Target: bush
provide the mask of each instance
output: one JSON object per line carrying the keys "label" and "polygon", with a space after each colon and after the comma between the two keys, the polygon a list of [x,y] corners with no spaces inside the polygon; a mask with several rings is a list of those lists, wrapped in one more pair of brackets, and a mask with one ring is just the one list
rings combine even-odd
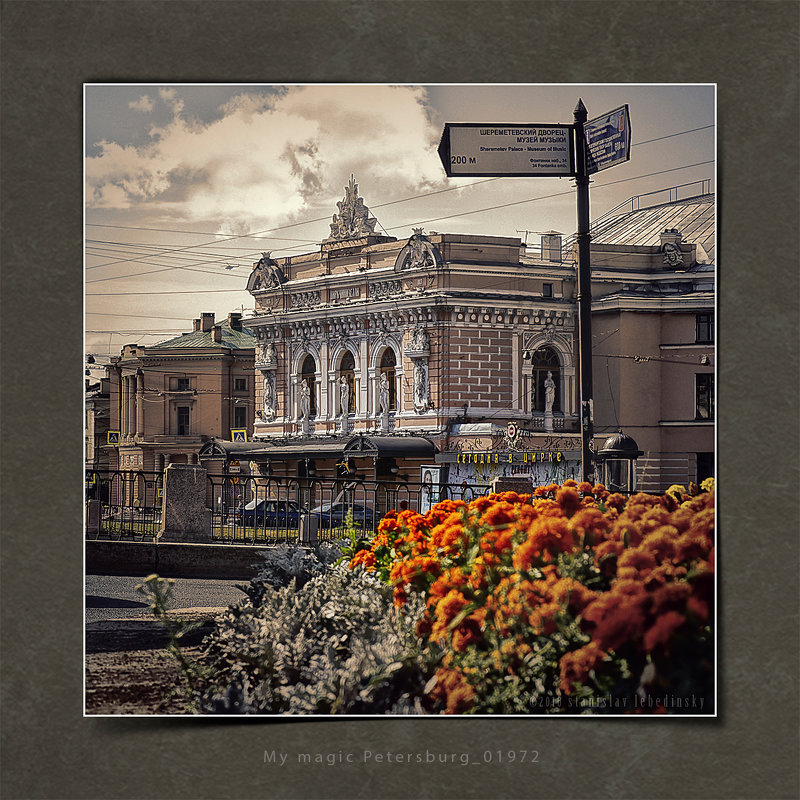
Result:
{"label": "bush", "polygon": [[201,689],[198,698],[201,711],[215,713],[417,713],[422,711],[423,689],[434,669],[424,659],[413,626],[423,607],[418,602],[402,613],[393,607],[391,589],[363,570],[352,571],[342,564],[310,579],[299,590],[293,581],[287,586],[273,588],[268,582],[258,582],[258,602],[231,607],[219,621],[216,629],[206,640],[205,665],[215,678]]}
{"label": "bush", "polygon": [[297,589],[302,588],[312,578],[320,575],[335,564],[342,556],[346,540],[336,540],[328,542],[322,542],[314,546],[280,545],[264,550],[264,564],[258,575],[251,579],[250,584],[238,586],[250,599],[254,606],[259,605],[268,588],[278,588],[287,587],[293,580]]}
{"label": "bush", "polygon": [[372,572],[393,587],[395,605],[402,608],[413,598],[422,598],[426,608],[416,630],[431,652],[444,651],[429,698],[445,705],[447,713],[600,712],[673,711],[695,713],[713,711],[714,487],[672,487],[662,496],[609,494],[605,487],[569,481],[536,489],[533,496],[509,492],[465,502],[444,500],[423,516],[411,511],[387,514],[369,547],[354,554],[350,566]]}

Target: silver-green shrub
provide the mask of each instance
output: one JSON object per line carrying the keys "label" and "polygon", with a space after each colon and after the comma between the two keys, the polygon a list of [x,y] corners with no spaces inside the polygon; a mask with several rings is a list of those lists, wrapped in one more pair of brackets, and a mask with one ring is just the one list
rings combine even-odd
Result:
{"label": "silver-green shrub", "polygon": [[[228,609],[206,642],[205,662],[214,680],[203,687],[198,697],[201,712],[215,713],[327,714],[331,713],[402,714],[423,712],[424,688],[436,666],[422,654],[414,628],[423,608],[421,601],[400,611],[393,607],[392,590],[369,573],[339,565],[323,571],[298,588],[294,581],[275,589],[265,577],[250,599]],[[291,570],[298,562],[286,553]]]}
{"label": "silver-green shrub", "polygon": [[313,546],[303,547],[296,545],[279,545],[263,550],[264,561],[260,573],[250,580],[250,584],[238,586],[249,597],[254,605],[258,605],[267,589],[286,587],[294,580],[296,588],[302,588],[309,580],[320,575],[335,564],[341,557],[346,540],[325,541]]}

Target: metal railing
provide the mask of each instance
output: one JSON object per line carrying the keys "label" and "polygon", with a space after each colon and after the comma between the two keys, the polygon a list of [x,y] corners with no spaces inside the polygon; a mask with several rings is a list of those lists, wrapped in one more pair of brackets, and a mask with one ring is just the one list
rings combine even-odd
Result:
{"label": "metal railing", "polygon": [[[461,499],[468,501],[491,492],[490,485],[436,485],[406,482],[311,478],[257,478],[248,475],[211,474],[207,476],[206,507],[210,510],[212,539],[221,543],[254,544],[296,543],[304,539],[301,530],[313,531],[314,540],[332,540],[347,536],[350,526],[367,536],[371,535],[387,511],[409,509],[424,513],[434,504],[445,499]],[[125,470],[86,470],[86,537],[90,539],[137,541],[153,540],[161,529],[164,473]]]}
{"label": "metal railing", "polygon": [[159,531],[162,514],[163,473],[125,470],[87,470],[85,479],[86,499],[86,538],[142,541],[153,538]]}
{"label": "metal railing", "polygon": [[342,538],[348,534],[348,513],[355,529],[371,536],[387,511],[410,509],[424,513],[433,505],[443,499],[471,499],[490,493],[490,486],[436,485],[402,482],[304,478],[258,478],[236,475],[208,475],[212,504],[212,538],[223,542],[260,544],[297,542],[302,539],[301,529],[314,531],[314,538],[322,541]]}

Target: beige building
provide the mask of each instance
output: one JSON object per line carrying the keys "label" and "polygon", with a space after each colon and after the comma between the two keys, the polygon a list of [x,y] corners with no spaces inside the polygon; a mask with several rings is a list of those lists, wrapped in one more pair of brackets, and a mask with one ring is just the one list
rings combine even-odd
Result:
{"label": "beige building", "polygon": [[[268,252],[255,266],[247,284],[256,308],[247,323],[255,335],[256,415],[251,446],[244,448],[220,441],[205,446],[203,457],[251,458],[264,474],[287,477],[360,475],[367,480],[430,480],[462,486],[483,485],[500,475],[530,477],[537,485],[581,476],[577,402],[576,266],[573,251],[557,232],[544,233],[534,251],[517,238],[415,231],[402,241],[375,233],[375,224],[352,177],[326,239],[315,252],[273,260]],[[711,258],[688,221],[692,214],[709,221],[703,241],[713,236],[713,198],[705,197],[687,207],[671,202],[668,215],[654,214],[645,238],[639,226],[643,209],[600,222],[592,247],[594,351],[595,450],[621,426],[645,451],[638,467],[643,489],[704,477],[713,448],[713,341],[696,339],[713,331],[714,271]],[[655,231],[667,218],[679,233]],[[625,243],[614,242],[624,231]]]}
{"label": "beige building", "polygon": [[646,491],[660,491],[675,483],[697,482],[714,474],[715,431],[714,414],[715,384],[715,218],[714,195],[708,194],[644,206],[641,198],[634,198],[630,207],[594,224],[591,245],[593,312],[592,324],[595,431],[609,431],[619,426],[635,440],[643,454],[637,465],[639,487]]}
{"label": "beige building", "polygon": [[118,437],[118,443],[107,445],[110,469],[161,471],[170,463],[197,463],[199,450],[212,437],[231,438],[233,430],[252,430],[254,393],[254,354],[252,333],[242,325],[241,314],[231,313],[224,322],[216,322],[213,314],[204,313],[194,323],[193,331],[152,346],[125,345],[119,357],[112,360],[109,393],[111,438]]}

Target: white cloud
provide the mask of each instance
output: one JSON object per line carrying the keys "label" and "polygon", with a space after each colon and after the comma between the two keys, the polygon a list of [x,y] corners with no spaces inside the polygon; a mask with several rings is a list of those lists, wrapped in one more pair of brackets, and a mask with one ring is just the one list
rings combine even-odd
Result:
{"label": "white cloud", "polygon": [[86,170],[88,207],[146,212],[147,216],[221,227],[228,230],[263,229],[299,219],[334,213],[350,174],[355,173],[367,206],[392,199],[440,182],[444,176],[435,149],[440,131],[432,126],[427,115],[425,89],[405,86],[299,86],[273,97],[244,93],[227,102],[223,118],[206,125],[186,121],[178,89],[161,89],[159,95],[174,111],[170,123],[150,129],[147,147],[121,146],[108,140],[98,143],[99,155],[87,159]]}
{"label": "white cloud", "polygon": [[128,102],[128,107],[137,111],[148,112],[152,111],[154,107],[154,101],[147,95],[141,95],[137,101]]}

